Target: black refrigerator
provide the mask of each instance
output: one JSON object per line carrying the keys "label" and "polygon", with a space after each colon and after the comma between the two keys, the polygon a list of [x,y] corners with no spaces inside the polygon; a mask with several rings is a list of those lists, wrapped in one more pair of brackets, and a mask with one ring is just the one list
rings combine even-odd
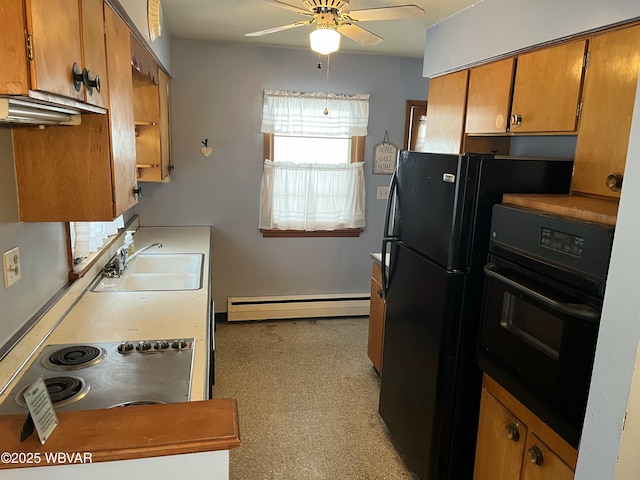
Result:
{"label": "black refrigerator", "polygon": [[481,373],[475,362],[484,277],[483,270],[488,251],[492,205],[501,202],[503,193],[569,193],[573,161],[567,160],[496,156],[488,154],[448,155],[402,151],[391,183],[382,249],[384,259],[389,253],[388,272],[383,268],[383,290],[387,301],[382,362],[379,413],[395,443],[403,452],[410,469],[422,480],[472,480],[481,386]]}

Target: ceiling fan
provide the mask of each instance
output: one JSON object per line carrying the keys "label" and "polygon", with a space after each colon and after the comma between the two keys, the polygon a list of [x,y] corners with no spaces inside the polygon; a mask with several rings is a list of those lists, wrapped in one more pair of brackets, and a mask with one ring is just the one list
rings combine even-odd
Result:
{"label": "ceiling fan", "polygon": [[277,0],[260,0],[311,18],[286,25],[245,34],[245,36],[260,36],[316,23],[316,29],[310,34],[311,48],[318,53],[326,55],[338,51],[341,34],[362,45],[368,46],[378,44],[383,38],[357,25],[358,22],[388,20],[420,17],[424,15],[424,10],[416,5],[402,5],[347,11],[349,6],[347,2],[339,0],[307,0],[303,2],[305,9]]}

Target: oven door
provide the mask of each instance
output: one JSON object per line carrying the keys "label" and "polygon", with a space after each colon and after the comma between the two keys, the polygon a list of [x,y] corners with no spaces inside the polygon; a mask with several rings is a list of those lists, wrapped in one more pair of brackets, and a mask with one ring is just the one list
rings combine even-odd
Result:
{"label": "oven door", "polygon": [[552,279],[538,274],[494,255],[490,255],[485,271],[486,276],[478,359],[481,368],[511,390],[516,397],[553,427],[572,444],[577,444],[584,415],[593,362],[601,305],[599,300]]}

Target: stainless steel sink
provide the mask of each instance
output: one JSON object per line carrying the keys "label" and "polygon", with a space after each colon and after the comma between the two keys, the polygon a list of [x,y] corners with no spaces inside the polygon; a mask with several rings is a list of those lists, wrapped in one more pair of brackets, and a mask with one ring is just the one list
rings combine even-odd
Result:
{"label": "stainless steel sink", "polygon": [[202,268],[204,260],[204,254],[161,253],[163,254],[141,254],[128,264],[124,274],[120,277],[102,277],[92,289],[92,291],[99,292],[165,291],[178,290],[194,290],[202,288]]}

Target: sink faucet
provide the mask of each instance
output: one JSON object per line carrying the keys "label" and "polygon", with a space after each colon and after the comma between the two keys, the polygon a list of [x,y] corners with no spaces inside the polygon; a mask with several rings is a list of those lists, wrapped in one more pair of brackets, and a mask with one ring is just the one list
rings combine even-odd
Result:
{"label": "sink faucet", "polygon": [[128,263],[143,252],[153,247],[163,248],[162,243],[153,243],[142,248],[136,251],[130,256],[127,253],[129,245],[125,244],[118,249],[115,255],[105,266],[103,272],[103,276],[107,277],[118,278],[122,276]]}
{"label": "sink faucet", "polygon": [[132,255],[125,258],[124,262],[124,266],[126,269],[126,265],[133,259],[143,252],[149,249],[158,246],[156,247],[161,248],[163,247],[162,243],[153,243],[151,244],[146,246],[140,249],[135,251]]}

